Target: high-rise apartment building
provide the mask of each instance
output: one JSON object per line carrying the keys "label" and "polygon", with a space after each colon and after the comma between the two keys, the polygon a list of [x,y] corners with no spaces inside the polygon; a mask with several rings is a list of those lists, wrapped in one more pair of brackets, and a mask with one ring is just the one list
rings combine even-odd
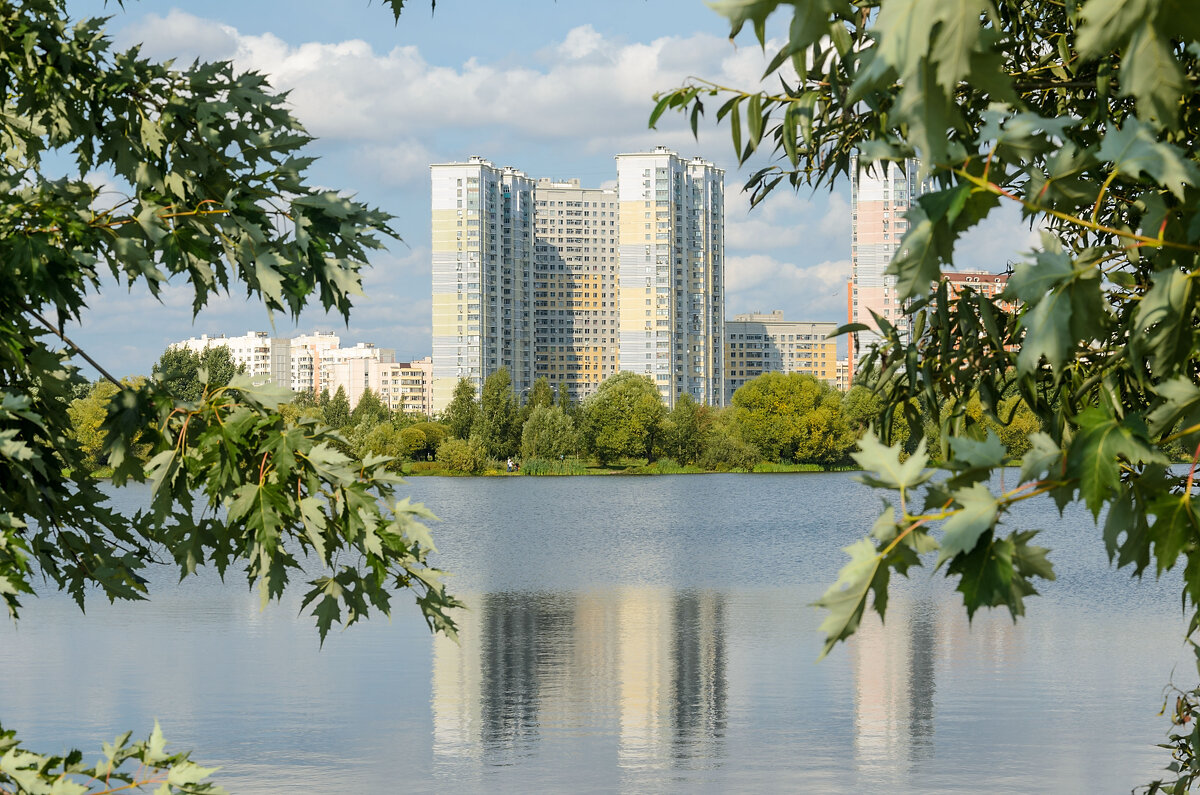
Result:
{"label": "high-rise apartment building", "polygon": [[893,324],[904,335],[910,331],[910,322],[897,295],[895,277],[885,273],[908,228],[905,215],[921,192],[917,161],[911,159],[901,163],[879,162],[860,169],[856,158],[851,167],[852,248],[851,253],[852,274],[848,287],[848,322],[869,325],[872,330],[859,332],[849,338],[850,379],[858,358],[873,344],[881,340],[871,311]]}
{"label": "high-rise apartment building", "polygon": [[617,268],[618,259],[617,194],[612,190],[580,188],[578,178],[560,182],[541,178],[536,183],[535,209],[534,281],[535,377],[547,377],[553,388],[565,384],[571,397],[577,401],[595,392],[601,381],[617,372]]}
{"label": "high-rise apartment building", "polygon": [[518,394],[532,385],[534,367],[533,300],[533,180],[511,167],[499,168],[481,158],[472,156],[467,163],[431,164],[432,195],[433,383],[435,412],[447,407],[459,378],[469,378],[479,391],[486,376],[506,366]]}
{"label": "high-rise apartment building", "polygon": [[698,402],[721,406],[724,401],[724,171],[699,157],[687,161],[664,147],[657,147],[653,152],[617,155],[619,209],[618,322],[619,369],[651,376],[668,405],[685,392]]}
{"label": "high-rise apartment building", "polygon": [[603,379],[625,369],[652,377],[669,406],[684,391],[700,402],[721,406],[724,400],[724,171],[698,157],[688,162],[662,146],[651,153],[617,155],[617,190],[583,189],[577,180],[532,180],[522,172],[473,157],[466,163],[432,164],[433,411],[445,409],[460,378],[468,378],[479,392],[487,375],[507,366],[516,392],[522,395],[539,375],[567,388],[576,399],[592,394]]}
{"label": "high-rise apartment building", "polygon": [[838,381],[837,342],[827,337],[837,328],[837,323],[786,321],[780,309],[768,314],[754,313],[736,315],[725,323],[726,339],[726,403],[730,402],[735,391],[746,382],[767,372],[806,373],[837,387]]}

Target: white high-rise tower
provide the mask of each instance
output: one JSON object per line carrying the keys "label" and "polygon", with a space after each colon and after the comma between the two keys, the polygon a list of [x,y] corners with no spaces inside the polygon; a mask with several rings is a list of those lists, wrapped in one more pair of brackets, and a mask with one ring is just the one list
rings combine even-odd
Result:
{"label": "white high-rise tower", "polygon": [[662,146],[652,152],[618,155],[619,239],[619,369],[651,376],[669,407],[685,392],[698,402],[718,406],[724,403],[724,241],[723,170],[698,157],[687,161]]}

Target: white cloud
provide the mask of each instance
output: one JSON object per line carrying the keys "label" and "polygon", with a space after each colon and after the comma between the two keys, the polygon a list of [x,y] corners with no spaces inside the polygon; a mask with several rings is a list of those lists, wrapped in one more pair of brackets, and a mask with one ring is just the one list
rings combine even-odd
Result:
{"label": "white cloud", "polygon": [[372,142],[355,147],[351,156],[356,169],[361,173],[369,173],[381,184],[391,186],[406,185],[416,183],[427,182],[429,178],[429,164],[438,160],[435,155],[417,140],[408,139],[403,141],[390,143],[378,143]]}
{"label": "white cloud", "polygon": [[570,30],[566,38],[557,48],[558,52],[567,59],[578,60],[601,50],[604,42],[603,36],[590,25],[585,25]]}
{"label": "white cloud", "polygon": [[727,257],[726,274],[727,291],[726,314],[730,317],[738,313],[782,309],[788,320],[843,322],[846,314],[846,283],[850,274],[850,260],[825,261],[814,265],[804,266],[762,254]]}
{"label": "white cloud", "polygon": [[1042,247],[1039,228],[1031,229],[1028,221],[1021,218],[1020,207],[1013,203],[1003,205],[989,215],[987,219],[961,236],[954,247],[954,263],[959,270],[982,270],[994,272],[1002,271],[1008,263],[1023,261],[1031,250]]}
{"label": "white cloud", "polygon": [[[452,68],[428,63],[416,46],[400,46],[381,54],[361,40],[291,45],[271,34],[247,35],[225,25],[175,10],[163,17],[151,14],[122,33],[122,40],[144,42],[145,52],[156,57],[232,58],[239,68],[259,70],[269,75],[275,88],[291,90],[289,100],[305,127],[320,137],[353,140],[378,140],[435,135],[451,129],[458,131],[502,129],[535,139],[571,138],[587,148],[592,141],[612,142],[631,130],[645,130],[651,96],[657,91],[675,87],[692,75],[703,75],[737,85],[756,84],[766,58],[756,46],[734,50],[726,40],[706,34],[660,38],[650,42],[624,43],[604,36],[589,25],[571,29],[561,43],[544,51],[541,66],[486,64],[472,58]],[[675,122],[664,127],[685,127],[682,118],[674,115]]]}

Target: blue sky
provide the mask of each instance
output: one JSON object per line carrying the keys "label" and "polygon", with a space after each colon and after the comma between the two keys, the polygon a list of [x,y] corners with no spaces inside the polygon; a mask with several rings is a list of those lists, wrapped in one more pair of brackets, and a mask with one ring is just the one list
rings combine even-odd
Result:
{"label": "blue sky", "polygon": [[[427,2],[412,0],[397,25],[379,1],[210,0],[202,5],[145,0],[120,6],[98,0],[72,0],[69,4],[73,17],[113,15],[108,29],[120,47],[141,43],[145,54],[158,58],[233,60],[238,67],[266,72],[277,89],[288,89],[295,114],[317,138],[311,152],[321,158],[311,172],[316,183],[349,191],[393,214],[403,241],[375,258],[348,328],[338,318],[307,311],[297,324],[276,316],[274,330],[281,335],[314,330],[337,331],[346,343],[369,341],[394,349],[401,359],[426,355],[430,348],[429,163],[461,160],[475,153],[536,176],[577,177],[590,187],[615,180],[614,154],[666,144],[685,156],[700,155],[726,168],[728,313],[782,309],[789,319],[844,321],[850,243],[848,189],[839,185],[832,193],[780,190],[752,212],[741,187],[750,172],[735,165],[726,129],[704,124],[696,141],[678,114],[665,118],[653,132],[646,126],[654,92],[675,87],[692,74],[745,88],[755,85],[766,61],[750,35],[730,44],[725,20],[698,0],[522,0],[441,0],[433,15]],[[193,321],[187,285],[169,287],[161,304],[141,291],[108,284],[74,332],[78,342],[115,373],[145,373],[171,340],[203,333],[237,334],[270,327],[266,311],[239,294],[215,301]],[[1033,238],[1011,211],[974,234],[959,248],[984,268],[997,269],[1032,245]]]}

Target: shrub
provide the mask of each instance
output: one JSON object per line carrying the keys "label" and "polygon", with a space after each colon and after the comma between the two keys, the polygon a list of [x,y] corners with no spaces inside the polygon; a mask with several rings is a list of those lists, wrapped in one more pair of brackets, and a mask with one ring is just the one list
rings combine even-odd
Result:
{"label": "shrub", "polygon": [[465,441],[455,438],[447,438],[439,445],[436,456],[437,463],[443,468],[450,471],[471,474],[477,474],[482,470],[485,464],[485,458],[478,440]]}
{"label": "shrub", "polygon": [[700,464],[703,468],[714,471],[752,470],[762,457],[756,447],[726,432],[717,431],[711,435],[701,458]]}

